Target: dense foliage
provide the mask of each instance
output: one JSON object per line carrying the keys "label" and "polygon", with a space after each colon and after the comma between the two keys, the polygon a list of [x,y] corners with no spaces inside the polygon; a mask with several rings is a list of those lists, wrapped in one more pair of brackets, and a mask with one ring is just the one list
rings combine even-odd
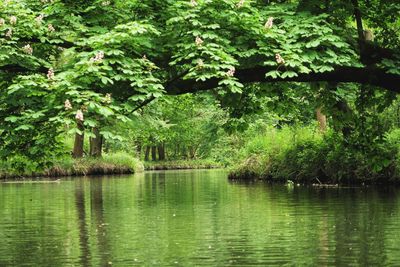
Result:
{"label": "dense foliage", "polygon": [[[13,168],[23,170],[29,166],[33,171],[49,166],[60,157],[69,154],[64,141],[65,136],[74,138],[72,156],[78,158],[88,155],[100,157],[103,150],[124,150],[147,159],[168,159],[213,158],[225,164],[232,163],[230,158],[245,141],[234,131],[243,130],[256,121],[260,120],[272,127],[280,128],[288,124],[294,127],[313,124],[315,110],[325,116],[334,136],[328,138],[339,154],[344,152],[350,158],[359,153],[373,165],[373,170],[383,169],[390,165],[396,152],[376,152],[386,144],[386,132],[394,127],[378,114],[392,105],[400,81],[399,18],[400,4],[395,0],[375,1],[357,0],[339,1],[335,0],[321,1],[191,0],[176,1],[140,0],[80,1],[58,0],[4,0],[0,4],[0,158]],[[165,96],[197,92],[209,89],[209,94],[173,98]],[[85,149],[85,137],[89,139],[90,148]]]}

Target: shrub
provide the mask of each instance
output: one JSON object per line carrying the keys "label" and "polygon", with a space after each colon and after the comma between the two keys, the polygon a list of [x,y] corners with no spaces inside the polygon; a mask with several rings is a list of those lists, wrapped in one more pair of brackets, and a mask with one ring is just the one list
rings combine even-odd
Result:
{"label": "shrub", "polygon": [[230,178],[261,178],[282,181],[292,180],[297,182],[312,183],[339,183],[343,184],[356,183],[377,183],[400,182],[400,159],[398,151],[399,146],[398,137],[399,133],[394,133],[385,140],[378,140],[368,145],[349,144],[340,136],[330,133],[324,136],[312,135],[307,134],[308,129],[302,129],[306,133],[298,135],[303,137],[296,139],[289,138],[286,130],[276,132],[276,136],[269,134],[256,137],[245,146],[242,151],[244,156],[232,171]]}
{"label": "shrub", "polygon": [[53,177],[64,176],[87,175],[123,174],[142,172],[144,169],[143,165],[139,160],[125,152],[119,152],[115,153],[107,154],[102,158],[94,158],[88,157],[80,159],[73,159],[68,156],[61,159],[55,160],[52,166],[45,169],[39,169],[37,165],[25,158],[20,157],[11,159],[6,162],[2,162],[0,165],[0,178],[24,176],[44,176]]}

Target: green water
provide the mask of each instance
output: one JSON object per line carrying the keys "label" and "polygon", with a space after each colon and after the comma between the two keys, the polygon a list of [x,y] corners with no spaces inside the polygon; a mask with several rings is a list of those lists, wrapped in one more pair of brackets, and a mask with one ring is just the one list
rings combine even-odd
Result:
{"label": "green water", "polygon": [[225,171],[212,170],[208,171],[185,171],[151,172],[135,176],[63,179],[60,183],[42,184],[0,184],[0,266],[229,266],[283,266],[333,266],[400,266],[400,191],[393,189],[379,190],[372,188],[334,189],[318,189],[303,187],[290,188],[280,185],[231,183],[227,181]]}

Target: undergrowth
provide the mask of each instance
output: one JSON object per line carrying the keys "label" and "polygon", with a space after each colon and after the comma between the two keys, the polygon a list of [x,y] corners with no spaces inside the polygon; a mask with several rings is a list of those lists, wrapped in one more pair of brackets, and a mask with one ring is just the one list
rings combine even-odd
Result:
{"label": "undergrowth", "polygon": [[[14,158],[0,164],[0,178],[29,177],[41,176],[52,177],[68,176],[87,175],[118,174],[124,174],[140,172],[144,170],[143,164],[136,158],[124,152],[106,154],[101,158],[86,157],[81,159],[74,159],[67,157],[55,160],[52,166],[50,166],[41,170],[37,168],[35,162],[31,162],[26,159]],[[18,160],[24,160],[24,168],[15,168],[18,164]]]}
{"label": "undergrowth", "polygon": [[398,152],[399,148],[398,137],[400,133],[390,133],[383,142],[372,144],[368,146],[356,146],[345,142],[342,137],[329,133],[323,135],[310,128],[299,128],[294,133],[292,129],[285,128],[281,130],[269,129],[263,134],[255,137],[245,144],[240,153],[239,163],[232,168],[230,175],[230,179],[263,179],[275,181],[293,181],[305,183],[338,183],[342,184],[365,183],[399,183],[400,162]]}

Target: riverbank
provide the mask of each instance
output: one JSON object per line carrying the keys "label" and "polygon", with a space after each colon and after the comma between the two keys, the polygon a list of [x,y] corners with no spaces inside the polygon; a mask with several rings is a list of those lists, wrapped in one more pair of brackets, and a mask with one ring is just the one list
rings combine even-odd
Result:
{"label": "riverbank", "polygon": [[329,163],[324,162],[323,157],[320,165],[315,165],[311,170],[304,166],[300,166],[295,164],[291,165],[283,159],[271,158],[266,160],[253,158],[246,161],[241,165],[231,169],[228,175],[228,180],[240,180],[247,181],[262,180],[274,183],[291,183],[318,186],[324,187],[334,185],[386,185],[400,185],[399,166],[392,162],[385,167],[379,170],[374,170],[364,165],[356,166],[345,166],[345,168],[335,170],[333,165],[329,165]]}
{"label": "riverbank", "polygon": [[70,176],[112,175],[131,174],[141,172],[145,170],[173,170],[196,169],[213,169],[223,167],[219,164],[210,160],[186,160],[143,162],[132,156],[125,153],[113,153],[104,155],[102,158],[89,158],[76,159],[66,158],[62,160],[57,160],[50,169],[48,168],[40,172],[24,171],[15,171],[12,167],[4,163],[0,165],[0,179],[13,179],[37,177],[54,177],[54,178]]}
{"label": "riverbank", "polygon": [[144,169],[147,170],[174,170],[195,169],[211,169],[220,168],[224,167],[222,165],[211,160],[175,160],[171,161],[150,161],[144,162]]}
{"label": "riverbank", "polygon": [[32,177],[53,177],[76,176],[101,175],[128,174],[143,172],[144,168],[142,163],[134,157],[125,153],[114,153],[105,155],[101,158],[89,158],[75,159],[67,158],[54,162],[53,166],[42,171],[38,172],[26,171],[17,171],[6,163],[2,163],[0,166],[0,179],[14,179]]}
{"label": "riverbank", "polygon": [[393,185],[400,186],[400,177],[383,177],[380,175],[376,175],[371,177],[363,178],[351,176],[344,176],[340,179],[331,176],[331,177],[325,175],[317,176],[312,176],[306,177],[298,174],[303,171],[294,172],[289,176],[276,175],[269,170],[261,171],[253,171],[250,166],[245,168],[237,169],[231,169],[228,175],[228,180],[239,181],[254,181],[258,180],[270,183],[285,184],[299,184],[323,188],[347,186],[370,185]]}
{"label": "riverbank", "polygon": [[358,144],[352,144],[340,137],[328,133],[324,135],[306,129],[302,129],[295,133],[285,130],[271,130],[266,134],[255,137],[243,146],[236,164],[230,169],[229,180],[255,180],[259,179],[271,182],[285,183],[289,181],[302,184],[331,185],[382,184],[400,184],[400,163],[398,137],[399,133],[393,133],[378,143],[365,146]]}

